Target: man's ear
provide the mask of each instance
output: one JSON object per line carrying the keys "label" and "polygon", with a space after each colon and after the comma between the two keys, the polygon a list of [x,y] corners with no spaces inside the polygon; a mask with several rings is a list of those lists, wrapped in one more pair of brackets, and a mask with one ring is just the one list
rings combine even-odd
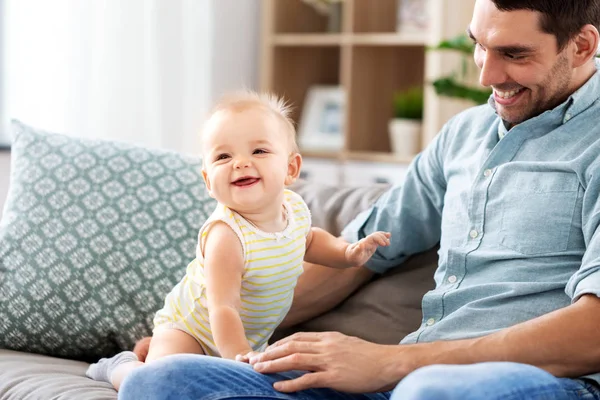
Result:
{"label": "man's ear", "polygon": [[209,195],[214,198],[211,188],[211,185],[210,180],[207,173],[205,169],[202,169],[201,172],[202,172],[202,176],[204,181]]}
{"label": "man's ear", "polygon": [[295,182],[299,176],[302,164],[302,156],[298,153],[294,153],[289,157],[287,174],[284,182],[286,186],[288,186]]}
{"label": "man's ear", "polygon": [[595,58],[599,47],[599,33],[595,25],[587,24],[581,30],[574,39],[575,47],[573,62],[574,67],[579,67],[587,63],[591,59]]}

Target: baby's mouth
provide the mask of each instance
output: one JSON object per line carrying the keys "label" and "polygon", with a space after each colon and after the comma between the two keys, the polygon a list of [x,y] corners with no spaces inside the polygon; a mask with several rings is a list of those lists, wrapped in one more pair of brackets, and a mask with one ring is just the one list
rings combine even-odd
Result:
{"label": "baby's mouth", "polygon": [[258,178],[246,176],[244,177],[239,178],[232,182],[232,184],[239,187],[243,187],[250,186],[256,183],[261,179],[259,178]]}

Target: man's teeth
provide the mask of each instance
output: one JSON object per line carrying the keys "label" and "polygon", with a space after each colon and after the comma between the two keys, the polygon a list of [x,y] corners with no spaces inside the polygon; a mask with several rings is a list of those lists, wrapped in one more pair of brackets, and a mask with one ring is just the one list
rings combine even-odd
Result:
{"label": "man's teeth", "polygon": [[521,89],[505,92],[501,92],[503,91],[496,90],[496,94],[500,97],[506,99],[507,99],[512,97],[523,90],[523,88],[519,88]]}

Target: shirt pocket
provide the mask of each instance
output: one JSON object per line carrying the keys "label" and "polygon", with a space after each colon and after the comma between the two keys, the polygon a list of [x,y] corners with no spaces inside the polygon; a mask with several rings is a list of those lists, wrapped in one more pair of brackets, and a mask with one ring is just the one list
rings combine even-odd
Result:
{"label": "shirt pocket", "polygon": [[569,236],[572,230],[574,212],[577,200],[579,182],[576,174],[567,172],[516,172],[510,179],[510,187],[503,203],[500,236],[502,246],[526,255],[538,255],[566,251],[569,243]]}

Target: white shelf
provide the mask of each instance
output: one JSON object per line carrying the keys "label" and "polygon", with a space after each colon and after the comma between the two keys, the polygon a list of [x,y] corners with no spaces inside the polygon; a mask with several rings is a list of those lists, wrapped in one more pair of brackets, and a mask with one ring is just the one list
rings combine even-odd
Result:
{"label": "white shelf", "polygon": [[274,45],[281,46],[337,46],[342,44],[342,35],[338,34],[321,34],[317,33],[315,34],[278,34],[274,35],[272,40]]}
{"label": "white shelf", "polygon": [[412,33],[371,33],[365,34],[361,33],[355,34],[325,34],[318,33],[314,34],[275,34],[272,39],[274,45],[279,46],[335,46],[346,45],[369,46],[423,46],[427,44],[428,38],[426,34]]}
{"label": "white shelf", "polygon": [[427,42],[427,34],[411,33],[377,33],[375,34],[355,34],[348,38],[349,43],[356,45],[390,46],[424,46]]}

